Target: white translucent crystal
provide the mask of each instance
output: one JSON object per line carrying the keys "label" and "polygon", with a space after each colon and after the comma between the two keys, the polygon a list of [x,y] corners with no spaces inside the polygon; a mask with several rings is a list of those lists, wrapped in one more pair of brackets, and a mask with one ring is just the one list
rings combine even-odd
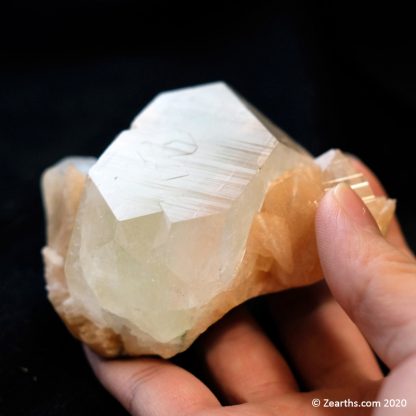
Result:
{"label": "white translucent crystal", "polygon": [[[67,160],[45,172],[43,186],[48,221],[48,246],[43,250],[50,299],[72,332],[97,351],[106,356],[156,354],[168,357],[187,348],[196,337],[231,308],[253,296],[313,282],[321,277],[314,235],[313,221],[317,203],[328,183],[341,176],[349,183],[356,173],[339,152],[331,153],[317,162],[277,127],[223,83],[215,83],[160,94],[137,116],[130,129],[121,133],[96,162],[75,159]],[[395,207],[384,199],[377,202],[387,224]],[[358,185],[369,199],[372,194],[367,184]],[[86,176],[86,166],[91,166]]]}
{"label": "white translucent crystal", "polygon": [[305,155],[280,142],[253,114],[231,89],[221,82],[160,94],[135,118],[131,129],[120,134],[90,170],[84,198],[81,203],[65,266],[69,289],[94,320],[113,325],[113,315],[135,323],[132,334],[138,336],[143,332],[158,342],[177,342],[195,323],[202,308],[231,282],[242,259],[252,218],[259,209],[269,182],[305,159]]}

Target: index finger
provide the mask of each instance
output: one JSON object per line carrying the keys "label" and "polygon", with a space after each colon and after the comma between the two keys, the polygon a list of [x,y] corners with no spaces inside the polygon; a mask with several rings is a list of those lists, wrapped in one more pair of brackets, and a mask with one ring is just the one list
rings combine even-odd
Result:
{"label": "index finger", "polygon": [[201,410],[219,408],[220,404],[212,392],[199,380],[190,373],[166,360],[157,358],[143,357],[133,359],[103,359],[91,351],[88,347],[84,347],[87,358],[97,377],[106,389],[125,407],[130,414],[139,416],[154,416],[158,415],[185,416]]}

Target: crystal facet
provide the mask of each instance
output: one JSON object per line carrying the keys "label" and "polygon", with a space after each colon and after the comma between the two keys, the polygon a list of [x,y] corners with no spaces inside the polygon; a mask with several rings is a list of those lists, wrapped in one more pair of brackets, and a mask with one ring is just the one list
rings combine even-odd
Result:
{"label": "crystal facet", "polygon": [[302,148],[222,82],[159,94],[135,119],[130,129],[121,133],[96,162],[91,159],[67,159],[46,171],[42,180],[48,223],[48,246],[43,249],[49,296],[58,312],[75,335],[104,356],[154,354],[169,357],[187,348],[199,334],[233,307],[254,296],[314,282],[322,278],[314,236],[314,217],[317,203],[326,189],[342,179],[357,188],[384,230],[394,212],[394,203],[384,198],[375,198],[368,185],[339,151],[329,152],[315,162]]}

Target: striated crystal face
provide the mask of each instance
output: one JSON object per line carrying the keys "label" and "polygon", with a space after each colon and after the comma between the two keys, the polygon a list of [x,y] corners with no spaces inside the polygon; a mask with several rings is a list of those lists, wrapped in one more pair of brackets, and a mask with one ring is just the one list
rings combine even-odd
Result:
{"label": "striated crystal face", "polygon": [[394,202],[374,197],[368,185],[340,152],[329,152],[316,161],[265,117],[221,82],[159,94],[135,119],[130,129],[121,133],[96,162],[86,158],[66,160],[46,171],[42,182],[48,219],[48,245],[43,251],[50,299],[72,333],[105,356],[155,354],[168,357],[186,349],[200,333],[233,307],[253,296],[312,283],[322,277],[315,241],[314,218],[317,204],[326,188],[345,180],[358,190],[383,228],[389,222],[394,210]]}
{"label": "striated crystal face", "polygon": [[70,293],[82,293],[81,303],[94,318],[106,320],[101,309],[135,323],[139,329],[159,342],[169,342],[181,337],[194,325],[199,309],[205,305],[231,282],[243,257],[252,218],[261,206],[268,183],[285,171],[308,159],[306,155],[279,141],[280,131],[275,137],[230,88],[221,82],[162,94],[155,98],[133,122],[131,129],[121,133],[90,170],[84,198],[81,204],[65,267]]}

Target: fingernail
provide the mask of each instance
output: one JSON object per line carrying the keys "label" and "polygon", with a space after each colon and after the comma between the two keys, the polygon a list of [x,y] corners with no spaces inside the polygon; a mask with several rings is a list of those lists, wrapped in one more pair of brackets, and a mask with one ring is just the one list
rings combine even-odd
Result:
{"label": "fingernail", "polygon": [[358,226],[361,227],[377,230],[378,233],[378,228],[375,222],[373,217],[366,206],[361,199],[348,185],[344,183],[340,183],[332,190],[332,194],[343,211],[348,218]]}

